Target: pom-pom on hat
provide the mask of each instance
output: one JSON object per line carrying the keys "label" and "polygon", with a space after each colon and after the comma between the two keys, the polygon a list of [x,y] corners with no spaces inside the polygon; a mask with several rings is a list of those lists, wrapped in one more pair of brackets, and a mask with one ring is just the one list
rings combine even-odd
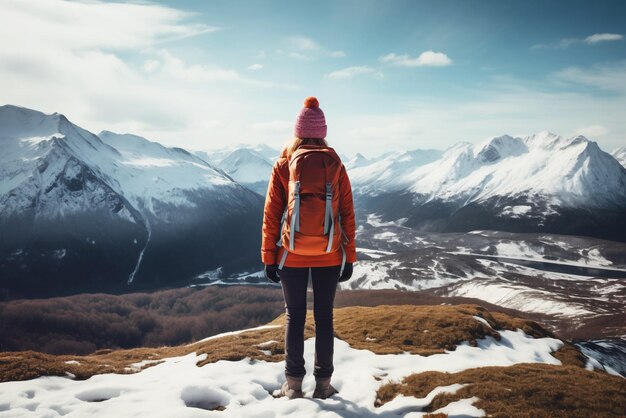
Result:
{"label": "pom-pom on hat", "polygon": [[297,118],[294,131],[295,135],[300,138],[325,138],[327,134],[327,127],[323,111],[319,107],[319,102],[316,97],[310,96],[305,99],[304,103],[304,107],[300,112]]}

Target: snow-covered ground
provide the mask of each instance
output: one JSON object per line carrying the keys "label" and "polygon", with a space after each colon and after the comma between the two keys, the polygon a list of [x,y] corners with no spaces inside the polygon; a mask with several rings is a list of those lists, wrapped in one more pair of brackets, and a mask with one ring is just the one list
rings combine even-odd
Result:
{"label": "snow-covered ground", "polygon": [[493,304],[526,312],[541,313],[552,315],[572,317],[593,316],[596,312],[586,309],[583,305],[566,299],[562,301],[555,298],[550,292],[510,282],[484,279],[477,281],[468,281],[452,287],[446,292],[448,296],[459,296],[480,299]]}
{"label": "snow-covered ground", "polygon": [[[475,256],[484,255],[509,259],[542,262],[571,266],[593,268],[600,268],[604,270],[611,270],[626,273],[626,268],[612,268],[613,262],[605,258],[597,248],[585,249],[585,254],[582,254],[578,260],[553,259],[547,259],[543,253],[539,252],[540,248],[532,248],[526,242],[504,241],[495,244],[495,255],[485,252],[457,251],[451,253]],[[560,245],[567,246],[565,242]]]}
{"label": "snow-covered ground", "polygon": [[[357,417],[420,417],[426,414],[419,411],[439,392],[454,393],[464,385],[458,384],[437,388],[423,398],[400,396],[379,408],[374,407],[377,388],[390,381],[398,381],[411,374],[432,370],[451,373],[482,366],[509,366],[520,363],[562,364],[551,354],[563,345],[562,341],[551,338],[532,338],[518,331],[500,331],[500,340],[489,337],[477,341],[476,347],[463,343],[453,351],[427,356],[409,354],[379,355],[370,351],[351,348],[346,342],[336,339],[335,344],[333,384],[340,393],[324,401],[310,399],[314,384],[312,369],[315,342],[313,338],[305,341],[305,352],[307,375],[303,384],[305,399],[290,400],[273,396],[284,381],[284,362],[268,362],[246,359],[238,361],[218,361],[198,368],[197,363],[204,359],[204,355],[191,354],[167,359],[163,362],[136,373],[124,375],[112,374],[96,375],[84,381],[77,381],[67,377],[41,377],[34,380],[0,383],[0,417],[55,417],[59,416],[94,417],[151,417],[176,418],[210,416],[251,417],[309,417],[330,416]],[[473,405],[479,398],[472,398],[451,403],[435,413],[441,412],[456,416],[484,416],[484,412]],[[226,408],[221,411],[206,411],[217,408]]]}
{"label": "snow-covered ground", "polygon": [[430,290],[441,296],[458,296],[480,299],[493,304],[522,311],[578,320],[595,316],[620,313],[626,300],[626,245],[618,243],[587,238],[545,234],[519,234],[491,231],[476,231],[467,234],[457,233],[444,234],[424,233],[390,222],[382,222],[378,215],[370,215],[358,231],[357,242],[368,250],[360,252],[364,255],[355,266],[352,279],[340,285],[343,289],[396,289],[408,291]]}

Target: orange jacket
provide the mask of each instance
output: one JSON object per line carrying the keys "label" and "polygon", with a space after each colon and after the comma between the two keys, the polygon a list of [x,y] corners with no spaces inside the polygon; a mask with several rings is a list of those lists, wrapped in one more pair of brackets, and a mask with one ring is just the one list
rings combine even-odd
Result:
{"label": "orange jacket", "polygon": [[[288,199],[289,161],[284,152],[274,164],[266,196],[262,232],[262,240],[261,257],[264,264],[277,264],[286,248],[276,246],[281,234],[281,219]],[[344,247],[346,253],[346,263],[352,263],[356,262],[355,233],[355,220],[351,185],[345,168],[342,164],[339,180],[339,192],[340,196],[339,211],[341,218],[341,226],[349,241]],[[288,253],[284,265],[288,267],[320,267],[340,265],[342,260],[342,253],[340,248],[338,251],[318,256],[305,256],[292,253]]]}

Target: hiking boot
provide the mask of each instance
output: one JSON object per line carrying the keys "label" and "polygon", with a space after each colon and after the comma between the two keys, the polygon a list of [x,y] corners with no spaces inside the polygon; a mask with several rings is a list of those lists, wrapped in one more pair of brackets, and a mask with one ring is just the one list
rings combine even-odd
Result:
{"label": "hiking boot", "polygon": [[321,378],[316,378],[316,385],[315,390],[313,394],[313,398],[325,399],[339,392],[330,384],[331,377]]}
{"label": "hiking boot", "polygon": [[281,387],[280,396],[285,396],[290,399],[301,398],[303,397],[302,386],[303,377],[294,377],[286,375],[286,380]]}

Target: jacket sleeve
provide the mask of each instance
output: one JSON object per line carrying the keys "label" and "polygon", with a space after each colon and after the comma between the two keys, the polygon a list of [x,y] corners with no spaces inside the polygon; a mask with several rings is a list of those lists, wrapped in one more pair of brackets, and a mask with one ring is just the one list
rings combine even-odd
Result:
{"label": "jacket sleeve", "polygon": [[342,165],[340,176],[340,200],[339,209],[341,217],[341,226],[347,241],[344,248],[346,252],[346,263],[354,263],[356,259],[355,230],[355,218],[352,191],[350,181],[345,166]]}
{"label": "jacket sleeve", "polygon": [[277,254],[278,248],[276,244],[279,238],[281,231],[281,220],[286,204],[286,194],[280,171],[280,159],[274,165],[270,179],[266,196],[262,229],[262,240],[261,257],[263,264],[276,264]]}

